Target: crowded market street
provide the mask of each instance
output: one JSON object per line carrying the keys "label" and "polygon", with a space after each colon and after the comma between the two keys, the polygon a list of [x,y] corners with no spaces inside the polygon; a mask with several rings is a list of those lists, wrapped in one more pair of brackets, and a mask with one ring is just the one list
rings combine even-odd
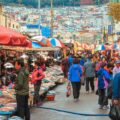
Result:
{"label": "crowded market street", "polygon": [[0,120],[120,120],[120,0],[0,0]]}
{"label": "crowded market street", "polygon": [[[68,98],[66,96],[66,84],[62,84],[64,85],[58,86],[55,90],[56,94],[55,99],[55,101],[51,102],[45,102],[43,105],[43,106],[53,108],[59,109],[66,110],[79,113],[83,113],[98,114],[106,114],[109,112],[109,108],[108,111],[104,110],[100,110],[98,107],[97,101],[98,97],[95,93],[86,94],[84,86],[82,87],[80,99],[78,102],[74,102],[72,95]],[[58,112],[54,111],[46,110],[39,108],[35,108],[37,109],[32,109],[31,113],[31,120],[62,120],[93,120],[111,120],[107,117],[99,117],[83,116],[75,115],[71,114]]]}

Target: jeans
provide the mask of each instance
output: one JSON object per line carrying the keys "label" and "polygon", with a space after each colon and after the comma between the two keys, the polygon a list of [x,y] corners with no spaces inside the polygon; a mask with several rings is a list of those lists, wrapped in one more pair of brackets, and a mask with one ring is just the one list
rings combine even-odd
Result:
{"label": "jeans", "polygon": [[30,110],[28,105],[28,101],[29,95],[16,95],[17,107],[17,116],[18,116],[24,119],[25,116],[25,120],[30,120]]}
{"label": "jeans", "polygon": [[91,87],[91,89],[93,92],[95,87],[94,86],[94,77],[87,77],[86,80],[86,91],[89,91],[89,83]]}
{"label": "jeans", "polygon": [[40,95],[39,94],[41,83],[40,79],[39,82],[38,80],[34,86],[34,93],[35,91],[34,98],[34,104],[38,104],[40,100]]}
{"label": "jeans", "polygon": [[81,83],[79,82],[71,82],[73,90],[73,93],[74,99],[78,99],[80,95]]}

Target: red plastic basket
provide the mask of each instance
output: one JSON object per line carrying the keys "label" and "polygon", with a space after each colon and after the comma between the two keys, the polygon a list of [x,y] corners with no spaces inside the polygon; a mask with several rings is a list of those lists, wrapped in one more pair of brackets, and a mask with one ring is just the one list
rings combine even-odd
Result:
{"label": "red plastic basket", "polygon": [[47,100],[48,101],[54,101],[55,99],[55,95],[48,95],[46,96]]}

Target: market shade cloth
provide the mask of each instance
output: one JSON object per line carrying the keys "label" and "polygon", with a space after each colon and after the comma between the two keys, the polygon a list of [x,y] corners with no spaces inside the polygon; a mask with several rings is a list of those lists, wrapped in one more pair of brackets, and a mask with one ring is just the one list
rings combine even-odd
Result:
{"label": "market shade cloth", "polygon": [[120,44],[115,43],[113,46],[113,49],[116,50],[120,50]]}
{"label": "market shade cloth", "polygon": [[48,39],[43,39],[38,43],[42,46],[47,47],[52,47],[52,45]]}
{"label": "market shade cloth", "polygon": [[103,44],[101,45],[97,45],[96,49],[94,50],[99,51],[106,50],[104,45]]}
{"label": "market shade cloth", "polygon": [[65,46],[61,41],[55,38],[51,38],[50,41],[50,42],[52,46],[53,47],[57,47],[64,48]]}
{"label": "market shade cloth", "polygon": [[113,46],[114,47],[111,43],[111,45],[103,45],[105,46],[105,50],[113,50]]}
{"label": "market shade cloth", "polygon": [[40,44],[36,42],[32,42],[32,48],[41,48],[41,45]]}
{"label": "market shade cloth", "polygon": [[51,47],[52,46],[50,42],[46,37],[42,36],[36,36],[31,38],[33,39],[31,40],[34,40],[38,42],[41,46],[47,47]]}
{"label": "market shade cloth", "polygon": [[27,37],[11,29],[6,28],[2,26],[0,26],[0,45],[14,46],[18,46],[27,47],[29,43],[27,40]]}
{"label": "market shade cloth", "polygon": [[46,37],[42,36],[35,36],[30,39],[35,40],[39,42],[44,39],[46,39]]}

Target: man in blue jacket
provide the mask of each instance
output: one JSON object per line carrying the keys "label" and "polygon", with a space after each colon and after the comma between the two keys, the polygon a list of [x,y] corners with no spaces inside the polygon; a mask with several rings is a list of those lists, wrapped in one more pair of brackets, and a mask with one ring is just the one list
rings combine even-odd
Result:
{"label": "man in blue jacket", "polygon": [[117,73],[114,78],[113,83],[113,95],[112,96],[113,100],[113,104],[120,105],[120,73]]}
{"label": "man in blue jacket", "polygon": [[79,98],[81,85],[81,82],[82,70],[79,64],[79,61],[76,57],[73,62],[73,64],[70,68],[69,71],[68,78],[71,82],[73,90],[73,95],[76,102]]}

